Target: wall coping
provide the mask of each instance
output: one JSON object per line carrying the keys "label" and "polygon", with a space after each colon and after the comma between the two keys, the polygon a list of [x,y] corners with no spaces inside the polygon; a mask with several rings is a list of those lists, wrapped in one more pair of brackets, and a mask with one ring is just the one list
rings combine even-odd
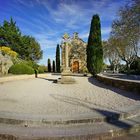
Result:
{"label": "wall coping", "polygon": [[124,79],[112,77],[106,76],[103,74],[98,74],[96,75],[104,78],[120,81],[123,81],[135,83],[140,83],[140,80],[136,80]]}

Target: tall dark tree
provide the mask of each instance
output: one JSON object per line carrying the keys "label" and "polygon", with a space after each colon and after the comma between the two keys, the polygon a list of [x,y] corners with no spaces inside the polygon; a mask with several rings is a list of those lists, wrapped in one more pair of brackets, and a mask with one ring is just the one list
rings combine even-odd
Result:
{"label": "tall dark tree", "polygon": [[55,61],[53,59],[53,72],[55,72]]}
{"label": "tall dark tree", "polygon": [[57,44],[56,51],[56,72],[58,72],[59,74],[60,70],[60,49],[59,44]]}
{"label": "tall dark tree", "polygon": [[48,59],[48,72],[51,72],[51,61],[52,60]]}
{"label": "tall dark tree", "polygon": [[20,50],[20,46],[21,40],[20,41],[21,33],[19,29],[16,25],[16,23],[11,17],[10,21],[6,21],[6,19],[3,23],[3,25],[0,25],[0,46],[7,46],[11,48],[13,50],[17,52],[21,51]]}
{"label": "tall dark tree", "polygon": [[90,73],[94,75],[95,75],[101,72],[103,64],[103,52],[102,47],[101,34],[101,30],[100,19],[98,15],[94,15],[92,18],[91,24],[90,31],[88,39],[87,50],[86,49],[87,53],[87,67]]}

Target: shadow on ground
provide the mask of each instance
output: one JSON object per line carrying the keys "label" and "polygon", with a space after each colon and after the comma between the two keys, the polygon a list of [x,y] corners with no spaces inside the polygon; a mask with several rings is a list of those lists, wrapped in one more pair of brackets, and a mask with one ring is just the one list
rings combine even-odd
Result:
{"label": "shadow on ground", "polygon": [[40,79],[41,79],[53,82],[54,83],[58,82],[57,81],[57,79],[51,79],[40,77],[37,78]]}
{"label": "shadow on ground", "polygon": [[89,83],[90,83],[101,88],[107,89],[113,91],[115,95],[116,94],[119,94],[125,97],[135,100],[140,100],[140,95],[138,93],[130,92],[120,89],[118,89],[118,88],[107,85],[104,84],[100,82],[93,77],[89,77],[88,79]]}
{"label": "shadow on ground", "polygon": [[[67,103],[72,105],[84,107],[91,110],[96,112],[100,114],[104,117],[106,118],[106,122],[119,128],[131,128],[131,125],[126,123],[121,120],[119,120],[120,118],[120,113],[115,112],[106,110],[99,109],[98,107],[94,108],[91,108],[89,104],[94,104],[91,102],[87,101],[76,98],[71,97],[67,96],[65,96],[53,94],[54,95],[49,95],[56,100],[60,100],[59,101]],[[125,112],[120,112],[123,113]]]}

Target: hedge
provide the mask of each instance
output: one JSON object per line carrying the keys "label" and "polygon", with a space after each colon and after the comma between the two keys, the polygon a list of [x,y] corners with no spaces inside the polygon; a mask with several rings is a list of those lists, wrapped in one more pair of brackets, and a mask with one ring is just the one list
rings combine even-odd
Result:
{"label": "hedge", "polygon": [[34,69],[27,65],[23,63],[20,63],[16,64],[10,67],[9,72],[9,73],[16,74],[34,74]]}

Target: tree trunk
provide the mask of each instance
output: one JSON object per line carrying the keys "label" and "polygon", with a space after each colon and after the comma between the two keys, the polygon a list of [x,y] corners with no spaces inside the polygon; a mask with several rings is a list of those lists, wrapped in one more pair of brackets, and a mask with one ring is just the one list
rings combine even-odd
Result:
{"label": "tree trunk", "polygon": [[118,65],[115,65],[116,74],[117,72],[118,74],[119,70]]}
{"label": "tree trunk", "polygon": [[127,69],[127,73],[129,76],[130,72],[130,63],[126,62]]}
{"label": "tree trunk", "polygon": [[115,73],[115,65],[113,63],[113,73]]}

